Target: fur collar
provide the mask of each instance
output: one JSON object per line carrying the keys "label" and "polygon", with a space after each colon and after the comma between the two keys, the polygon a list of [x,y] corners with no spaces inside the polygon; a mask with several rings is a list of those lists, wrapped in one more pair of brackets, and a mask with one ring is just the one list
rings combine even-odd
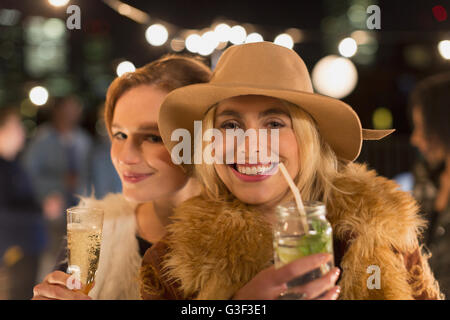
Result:
{"label": "fur collar", "polygon": [[[418,250],[418,236],[425,223],[417,215],[417,204],[409,194],[399,190],[397,184],[368,170],[365,165],[349,163],[334,184],[340,191],[334,190],[327,205],[328,219],[332,225],[335,238],[346,241],[348,247],[342,260],[341,266],[343,270],[339,284],[342,288],[341,299],[411,299],[417,294],[425,290],[435,294],[439,292],[426,262],[413,275],[406,269],[402,254]],[[187,201],[177,208],[173,217],[174,221],[169,227],[168,251],[165,257],[163,270],[169,278],[179,280],[181,290],[185,297],[195,297],[199,299],[228,299],[240,288],[259,272],[270,264],[273,256],[271,228],[255,210],[237,200],[230,202],[222,202],[206,200],[200,196]],[[378,265],[381,270],[381,289],[368,290],[366,282],[369,276],[366,269],[372,265]],[[414,281],[419,281],[417,286],[412,285]]]}
{"label": "fur collar", "polygon": [[139,286],[139,276],[138,271],[142,261],[136,236],[136,231],[137,227],[135,217],[135,211],[136,205],[129,202],[124,198],[122,194],[109,194],[101,200],[97,200],[93,197],[89,198],[82,198],[79,206],[100,208],[104,210],[104,221],[103,226],[101,250],[98,269],[96,274],[95,285],[89,295],[95,299],[122,300],[131,299],[135,300],[140,299]]}

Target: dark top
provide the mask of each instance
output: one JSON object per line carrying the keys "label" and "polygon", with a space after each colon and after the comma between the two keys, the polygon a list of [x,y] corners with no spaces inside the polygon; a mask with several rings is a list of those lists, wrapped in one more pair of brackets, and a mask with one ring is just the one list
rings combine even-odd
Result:
{"label": "dark top", "polygon": [[44,250],[47,241],[44,220],[40,206],[35,199],[29,178],[21,166],[18,161],[10,161],[0,158],[0,259],[6,251],[13,246],[19,246],[23,253],[29,255],[39,254]]}
{"label": "dark top", "polygon": [[152,243],[151,243],[146,240],[142,238],[137,235],[136,234],[136,238],[138,242],[139,248],[139,252],[141,257],[143,257],[145,253],[152,245]]}

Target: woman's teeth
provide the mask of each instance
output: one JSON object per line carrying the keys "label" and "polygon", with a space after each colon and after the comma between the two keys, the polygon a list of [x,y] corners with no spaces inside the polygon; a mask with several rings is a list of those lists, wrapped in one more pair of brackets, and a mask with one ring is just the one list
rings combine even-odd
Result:
{"label": "woman's teeth", "polygon": [[263,175],[270,171],[274,168],[275,164],[259,165],[250,166],[248,165],[242,165],[236,164],[236,170],[242,174],[251,175]]}

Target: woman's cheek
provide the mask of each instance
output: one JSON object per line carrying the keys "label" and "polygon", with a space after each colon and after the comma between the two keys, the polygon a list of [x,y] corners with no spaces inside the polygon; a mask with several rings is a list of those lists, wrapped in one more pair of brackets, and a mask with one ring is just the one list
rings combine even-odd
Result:
{"label": "woman's cheek", "polygon": [[287,132],[279,135],[279,150],[280,156],[285,158],[289,161],[297,161],[298,159],[298,144],[294,133],[291,130]]}
{"label": "woman's cheek", "polygon": [[148,166],[158,171],[163,175],[165,179],[169,179],[175,182],[185,179],[185,175],[183,171],[180,166],[173,163],[171,156],[167,149],[161,144],[156,145],[152,145],[144,150],[145,156],[146,161]]}
{"label": "woman's cheek", "polygon": [[118,170],[118,165],[117,167],[118,161],[118,155],[120,151],[120,149],[118,145],[115,141],[113,141],[111,146],[110,153],[111,160],[117,172]]}

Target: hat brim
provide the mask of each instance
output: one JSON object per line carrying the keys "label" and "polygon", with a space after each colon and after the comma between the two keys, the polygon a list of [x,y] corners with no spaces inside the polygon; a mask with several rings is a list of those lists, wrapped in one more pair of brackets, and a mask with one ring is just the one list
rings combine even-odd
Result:
{"label": "hat brim", "polygon": [[162,104],[159,115],[159,127],[162,139],[169,151],[180,141],[171,141],[172,132],[176,129],[181,128],[187,129],[194,138],[194,121],[203,119],[204,115],[211,106],[225,99],[245,95],[260,95],[282,99],[297,105],[312,116],[317,125],[319,132],[332,148],[338,157],[352,161],[356,159],[360,153],[363,139],[361,124],[359,118],[353,109],[345,103],[336,99],[318,94],[291,90],[232,85],[205,84],[191,85],[177,89],[168,94]]}

